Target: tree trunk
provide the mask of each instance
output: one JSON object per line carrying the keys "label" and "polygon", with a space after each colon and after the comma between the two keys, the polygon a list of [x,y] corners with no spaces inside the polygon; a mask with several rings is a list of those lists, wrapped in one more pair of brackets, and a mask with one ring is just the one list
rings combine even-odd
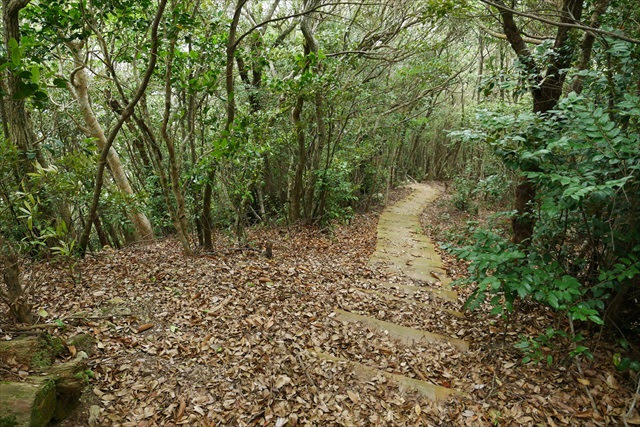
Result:
{"label": "tree trunk", "polygon": [[[111,242],[111,247],[115,248],[116,249],[120,249],[122,246],[121,242],[120,244],[120,239],[117,232],[114,228],[111,223],[107,222],[105,223],[106,230],[110,238]],[[100,218],[100,215],[96,216]],[[102,221],[100,222],[104,223],[106,222]]]}
{"label": "tree trunk", "polygon": [[302,96],[298,96],[296,103],[292,112],[292,121],[295,129],[298,152],[294,180],[290,198],[289,216],[290,222],[296,222],[300,219],[301,202],[303,198],[303,183],[304,171],[306,167],[306,146],[305,141],[304,126],[301,120],[301,115],[304,104],[304,100]]}
{"label": "tree trunk", "polygon": [[[564,70],[569,67],[572,59],[573,49],[570,45],[569,34],[570,28],[562,26],[558,27],[554,43],[553,49],[556,54],[545,70],[535,60],[528,48],[511,12],[503,8],[499,8],[504,32],[509,42],[522,64],[528,68],[528,72],[535,74],[532,84],[533,112],[544,114],[556,107],[562,93],[565,76]],[[525,177],[521,177],[516,189],[515,207],[517,212],[512,220],[513,242],[529,246],[535,226],[534,206],[536,194],[535,184]],[[581,18],[584,0],[563,0],[561,8],[561,22],[570,23]],[[524,172],[537,170],[535,164],[521,168]],[[503,0],[498,0],[499,4],[504,5]]]}
{"label": "tree trunk", "polygon": [[100,245],[101,249],[102,248],[109,245],[109,242],[100,222],[99,216],[96,216],[95,220],[94,221],[94,225],[99,239]]}
{"label": "tree trunk", "polygon": [[[585,32],[581,46],[580,58],[577,67],[578,70],[588,70],[591,60],[592,49],[595,41],[595,34],[591,32]],[[589,26],[593,28],[598,28],[600,24],[600,19],[607,9],[609,4],[609,0],[598,0],[595,4],[590,21]],[[572,90],[577,93],[581,93],[583,87],[582,86],[584,77],[577,75],[572,83]]]}
{"label": "tree trunk", "polygon": [[173,138],[169,135],[168,128],[168,124],[171,112],[171,98],[172,94],[171,81],[173,60],[175,45],[175,39],[169,43],[169,51],[167,59],[165,81],[165,107],[161,132],[167,148],[169,160],[169,173],[171,181],[171,187],[174,198],[176,202],[176,210],[174,218],[174,226],[176,230],[183,249],[183,254],[191,256],[192,252],[189,241],[189,235],[187,222],[184,196],[180,187],[180,161],[177,157]]}
{"label": "tree trunk", "polygon": [[[39,158],[35,144],[36,139],[31,120],[26,109],[25,99],[19,96],[19,85],[21,78],[18,74],[8,71],[6,80],[8,92],[6,107],[7,122],[4,127],[9,131],[8,135],[11,144],[17,148],[20,160],[20,168],[23,175],[34,170],[33,163],[30,157],[34,154]],[[21,39],[19,23],[19,11],[28,4],[30,0],[3,0],[4,45],[10,61],[11,57],[10,41],[14,40],[19,43]]]}
{"label": "tree trunk", "polygon": [[[80,46],[77,44],[68,44],[71,50],[74,58],[74,64],[77,70],[72,77],[73,92],[77,101],[86,125],[91,137],[95,139],[100,150],[103,150],[107,144],[107,138],[91,106],[88,90],[88,78],[85,68],[85,64],[80,51]],[[107,160],[111,173],[116,184],[120,191],[128,196],[134,196],[134,192],[130,185],[122,164],[118,155],[114,148],[110,147],[108,150]],[[134,227],[136,240],[153,240],[153,230],[150,223],[145,214],[134,209],[132,209],[127,213]]]}
{"label": "tree trunk", "polygon": [[143,78],[134,95],[118,119],[105,142],[105,145],[100,154],[96,173],[95,186],[89,210],[88,218],[79,243],[79,251],[84,257],[89,241],[93,220],[97,215],[100,196],[102,190],[104,170],[113,143],[118,133],[125,122],[133,113],[135,107],[143,96],[149,83],[157,62],[158,40],[158,27],[166,5],[166,0],[160,0],[151,29],[151,49],[149,62]]}
{"label": "tree trunk", "polygon": [[202,228],[203,240],[205,249],[210,250],[213,248],[212,241],[212,235],[213,231],[211,213],[212,191],[212,182],[215,177],[213,171],[209,171],[207,175],[207,182],[204,190],[203,197],[202,212],[200,217],[200,221]]}
{"label": "tree trunk", "polygon": [[25,323],[31,323],[33,318],[30,305],[27,300],[28,296],[20,281],[20,272],[18,258],[13,249],[4,240],[0,235],[0,267],[2,267],[3,278],[5,285],[5,290],[0,289],[0,295],[4,301],[8,304],[10,314],[16,322]]}
{"label": "tree trunk", "polygon": [[[234,79],[234,57],[237,46],[236,41],[237,28],[243,7],[248,0],[238,0],[234,9],[234,13],[230,27],[226,50],[226,58],[225,81],[227,100],[227,104],[226,108],[227,116],[225,127],[226,136],[229,137],[233,122],[235,119],[235,113],[236,109],[235,104]],[[212,233],[211,207],[212,197],[212,183],[214,176],[213,171],[208,172],[208,181],[204,188],[202,213],[200,219],[203,232],[204,247],[207,249],[212,249],[212,243],[211,239]]]}

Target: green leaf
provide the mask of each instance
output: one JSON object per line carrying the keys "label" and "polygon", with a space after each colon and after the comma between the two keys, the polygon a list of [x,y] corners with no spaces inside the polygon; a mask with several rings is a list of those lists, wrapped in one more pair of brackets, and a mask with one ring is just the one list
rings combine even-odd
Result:
{"label": "green leaf", "polygon": [[555,309],[557,309],[559,308],[559,304],[557,296],[555,294],[551,293],[552,294],[549,294],[547,298],[547,303],[548,301],[549,305]]}
{"label": "green leaf", "polygon": [[38,66],[35,65],[31,67],[31,81],[36,84],[38,84],[40,80],[40,70]]}
{"label": "green leaf", "polygon": [[67,81],[64,79],[57,77],[55,79],[54,77],[53,83],[57,88],[66,89],[67,87]]}

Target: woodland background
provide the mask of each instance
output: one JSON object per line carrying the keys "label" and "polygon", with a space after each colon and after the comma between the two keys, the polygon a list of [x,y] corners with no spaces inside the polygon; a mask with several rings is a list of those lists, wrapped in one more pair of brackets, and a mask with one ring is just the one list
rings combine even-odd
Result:
{"label": "woodland background", "polygon": [[[523,339],[519,346],[524,362],[556,363],[548,348],[560,344],[573,361],[594,357],[582,333],[602,333],[617,350],[611,364],[634,381],[640,368],[638,352],[640,252],[639,202],[640,134],[640,7],[635,0],[326,1],[84,0],[2,0],[3,45],[0,51],[0,112],[3,124],[0,145],[0,239],[5,286],[0,291],[10,321],[31,322],[37,317],[31,299],[40,284],[20,280],[20,273],[43,261],[57,261],[73,275],[78,258],[106,247],[118,248],[175,235],[185,256],[216,252],[216,238],[231,237],[239,247],[256,247],[246,230],[301,223],[327,231],[388,198],[391,189],[405,180],[444,180],[453,188],[452,205],[472,218],[467,227],[447,234],[445,248],[468,264],[468,275],[460,280],[473,288],[467,308],[490,304],[491,314],[507,318],[531,305],[547,307],[557,314],[543,334]],[[475,215],[487,207],[495,214],[488,218]]]}

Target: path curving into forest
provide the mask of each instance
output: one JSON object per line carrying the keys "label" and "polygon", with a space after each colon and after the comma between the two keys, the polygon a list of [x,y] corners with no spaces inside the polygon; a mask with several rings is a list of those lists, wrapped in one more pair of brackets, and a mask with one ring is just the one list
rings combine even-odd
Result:
{"label": "path curving into forest", "polygon": [[[369,261],[372,267],[381,269],[402,280],[394,283],[378,283],[378,289],[359,289],[359,291],[401,304],[416,304],[412,297],[417,293],[427,293],[433,295],[433,303],[420,303],[422,307],[432,311],[444,312],[458,318],[464,317],[460,311],[441,305],[438,301],[448,302],[449,306],[458,304],[457,293],[450,288],[451,279],[446,275],[440,255],[436,252],[434,242],[421,231],[420,215],[427,205],[437,199],[440,191],[435,184],[417,183],[410,185],[411,193],[401,200],[385,209],[381,215],[378,223],[376,248]],[[430,331],[418,329],[379,319],[372,315],[363,315],[337,307],[331,315],[341,322],[353,324],[372,333],[384,334],[394,339],[398,346],[410,346],[418,342],[436,343],[450,346],[461,352],[469,351],[469,343],[465,340]],[[418,379],[374,368],[364,360],[357,361],[334,356],[325,352],[315,350],[315,355],[326,360],[338,362],[350,362],[354,373],[366,381],[381,375],[402,389],[406,389],[420,394],[429,399],[442,400],[460,392],[452,388],[432,383],[426,378]]]}

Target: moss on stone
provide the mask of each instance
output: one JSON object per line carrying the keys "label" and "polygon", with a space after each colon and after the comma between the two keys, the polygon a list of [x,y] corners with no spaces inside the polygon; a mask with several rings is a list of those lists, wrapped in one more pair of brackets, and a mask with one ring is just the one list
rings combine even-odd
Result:
{"label": "moss on stone", "polygon": [[79,334],[72,338],[69,342],[69,344],[75,346],[77,351],[83,351],[87,353],[87,355],[92,355],[96,341],[94,337],[88,334]]}
{"label": "moss on stone", "polygon": [[56,407],[55,381],[51,380],[46,380],[42,388],[38,391],[32,407],[31,418],[31,426],[46,426],[51,419],[55,411]]}
{"label": "moss on stone", "polygon": [[[51,419],[56,407],[56,386],[54,381],[39,377],[35,377],[26,382],[0,384],[0,395],[2,395],[2,399],[0,399],[0,412],[5,418],[3,419],[4,425],[32,426],[43,427],[47,425]],[[15,418],[15,424],[12,423]]]}
{"label": "moss on stone", "polygon": [[31,366],[38,369],[44,369],[50,367],[52,363],[52,358],[50,353],[47,349],[43,349],[36,352],[33,356],[31,360]]}
{"label": "moss on stone", "polygon": [[65,348],[63,341],[60,338],[45,334],[40,342],[38,348],[33,355],[30,362],[30,366],[40,370],[48,368],[53,364],[55,357],[63,352]]}
{"label": "moss on stone", "polygon": [[54,357],[60,354],[65,350],[65,346],[63,342],[60,338],[52,336],[48,334],[44,337],[46,337],[47,345],[49,346]]}

